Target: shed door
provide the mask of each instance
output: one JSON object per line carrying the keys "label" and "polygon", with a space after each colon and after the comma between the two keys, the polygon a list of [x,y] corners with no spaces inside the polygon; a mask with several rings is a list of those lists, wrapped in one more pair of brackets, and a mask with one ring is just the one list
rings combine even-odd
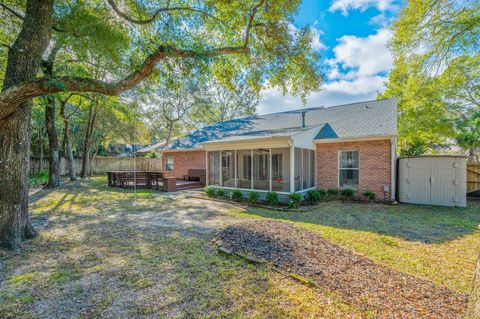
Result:
{"label": "shed door", "polygon": [[450,206],[455,206],[457,200],[455,195],[456,193],[455,158],[451,157],[452,158],[436,158],[432,161],[431,170],[431,202],[433,205]]}
{"label": "shed door", "polygon": [[411,203],[424,204],[428,205],[431,204],[431,189],[429,181],[430,175],[430,171],[431,159],[426,157],[421,157],[419,158],[413,158],[409,159],[408,180],[408,202]]}

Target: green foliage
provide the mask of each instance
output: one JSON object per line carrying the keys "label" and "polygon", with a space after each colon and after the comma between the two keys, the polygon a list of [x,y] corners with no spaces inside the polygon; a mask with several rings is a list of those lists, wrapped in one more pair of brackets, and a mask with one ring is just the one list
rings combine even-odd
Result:
{"label": "green foliage", "polygon": [[204,190],[207,196],[210,197],[214,197],[215,195],[215,189],[211,187],[205,187]]}
{"label": "green foliage", "polygon": [[470,159],[479,161],[480,145],[480,112],[476,112],[471,116],[466,118],[458,121],[456,125],[456,138],[457,144],[463,148],[468,151]]}
{"label": "green foliage", "polygon": [[375,201],[376,197],[376,193],[371,191],[365,191],[364,193],[363,191],[363,195],[367,200],[371,201]]}
{"label": "green foliage", "polygon": [[327,191],[324,189],[317,189],[318,192],[320,196],[320,200],[323,200],[327,195]]}
{"label": "green foliage", "polygon": [[145,157],[146,158],[159,158],[159,157],[158,153],[154,152],[150,152],[146,154]]}
{"label": "green foliage", "polygon": [[405,140],[403,146],[400,150],[400,155],[405,156],[417,156],[425,154],[429,151],[430,148],[426,140],[415,137],[414,137],[409,141]]}
{"label": "green foliage", "polygon": [[310,190],[306,193],[305,197],[305,200],[310,204],[316,204],[318,203],[324,198],[326,194],[325,190],[321,189],[316,189],[312,190]]}
{"label": "green foliage", "polygon": [[328,196],[331,197],[336,197],[338,194],[338,189],[334,188],[329,188],[328,190],[327,188],[327,192],[326,190]]}
{"label": "green foliage", "polygon": [[459,135],[458,144],[471,154],[469,146],[462,143],[462,133],[456,128],[461,126],[464,119],[480,111],[480,93],[478,89],[480,76],[480,54],[478,50],[480,46],[480,12],[477,6],[471,4],[467,1],[443,0],[435,1],[422,0],[407,2],[393,26],[392,48],[394,56],[394,66],[389,75],[386,91],[377,97],[381,98],[398,97],[398,111],[399,147],[401,154],[414,155],[437,152],[440,146],[447,146],[448,142]]}
{"label": "green foliage", "polygon": [[288,197],[289,197],[289,207],[294,208],[298,208],[303,198],[302,194],[298,193],[290,193]]}
{"label": "green foliage", "polygon": [[238,202],[242,200],[243,199],[243,195],[242,191],[241,191],[237,189],[236,189],[232,191],[231,191],[230,195],[231,199]]}
{"label": "green foliage", "polygon": [[265,200],[268,205],[273,206],[278,206],[279,204],[279,197],[278,193],[274,191],[269,191],[271,192],[267,192],[266,196],[266,200]]}
{"label": "green foliage", "polygon": [[356,193],[357,192],[353,189],[349,188],[346,188],[341,190],[341,194],[343,198],[349,200],[353,199]]}
{"label": "green foliage", "polygon": [[36,174],[31,175],[29,178],[29,186],[32,187],[38,187],[46,185],[48,182],[48,171],[46,170],[42,170],[42,171]]}
{"label": "green foliage", "polygon": [[252,191],[251,193],[250,191],[248,198],[248,202],[252,204],[256,204],[258,202],[259,198],[259,193],[254,191]]}
{"label": "green foliage", "polygon": [[225,190],[221,188],[220,188],[216,190],[216,196],[220,197],[224,197],[225,195]]}

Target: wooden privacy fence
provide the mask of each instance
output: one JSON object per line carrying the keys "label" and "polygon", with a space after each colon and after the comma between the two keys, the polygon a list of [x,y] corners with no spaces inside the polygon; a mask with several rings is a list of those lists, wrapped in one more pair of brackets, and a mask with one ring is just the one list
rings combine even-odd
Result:
{"label": "wooden privacy fence", "polygon": [[[101,175],[105,174],[110,170],[132,170],[135,168],[140,171],[162,171],[162,162],[160,158],[143,158],[121,157],[95,157],[90,160],[89,171],[89,175]],[[48,170],[48,158],[43,160],[42,166],[39,158],[32,158],[30,161],[30,174],[34,174],[38,173],[42,170]],[[66,158],[61,158],[60,165],[60,175],[67,175],[69,171],[69,164]],[[82,158],[75,158],[76,173],[80,174],[82,167]]]}
{"label": "wooden privacy fence", "polygon": [[476,191],[480,191],[480,162],[476,162],[471,161],[467,162],[467,193],[473,192]]}

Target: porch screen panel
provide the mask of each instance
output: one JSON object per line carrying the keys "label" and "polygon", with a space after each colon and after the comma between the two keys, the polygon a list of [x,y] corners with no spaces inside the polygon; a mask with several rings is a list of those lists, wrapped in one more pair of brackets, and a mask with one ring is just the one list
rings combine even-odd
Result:
{"label": "porch screen panel", "polygon": [[269,164],[270,160],[270,153],[269,149],[254,149],[253,152],[253,174],[254,184],[253,188],[260,190],[269,190],[270,184],[269,186],[270,180],[270,168]]}
{"label": "porch screen panel", "polygon": [[299,191],[302,190],[303,182],[303,172],[302,174],[303,168],[302,170],[303,162],[303,150],[300,148],[295,148],[295,160],[294,165],[295,177],[295,191]]}
{"label": "porch screen panel", "polygon": [[213,152],[208,152],[208,181],[209,185],[218,186],[220,186],[220,152],[218,151],[211,151]]}
{"label": "porch screen panel", "polygon": [[311,150],[310,151],[310,187],[316,187],[315,174],[315,151]]}
{"label": "porch screen panel", "polygon": [[250,189],[251,187],[252,166],[251,163],[251,150],[236,150],[237,158],[237,188]]}
{"label": "porch screen panel", "polygon": [[235,164],[234,151],[232,150],[224,150],[221,152],[222,174],[222,186],[227,187],[235,187]]}
{"label": "porch screen panel", "polygon": [[290,188],[290,148],[271,148],[272,158],[272,191],[283,192],[289,192]]}
{"label": "porch screen panel", "polygon": [[311,187],[310,184],[310,150],[306,149],[303,149],[303,185],[302,189],[307,189]]}

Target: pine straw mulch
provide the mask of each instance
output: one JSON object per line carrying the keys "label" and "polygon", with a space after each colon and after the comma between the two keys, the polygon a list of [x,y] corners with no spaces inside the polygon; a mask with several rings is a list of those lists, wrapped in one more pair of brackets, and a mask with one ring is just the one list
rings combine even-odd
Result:
{"label": "pine straw mulch", "polygon": [[324,239],[319,233],[300,228],[290,223],[268,220],[261,221],[255,220],[227,227],[217,235],[217,243],[231,251],[242,254],[251,255],[271,263],[279,268],[299,274],[313,280],[317,286],[339,294],[345,301],[365,311],[373,311],[375,318],[463,318],[467,307],[467,296],[436,285],[426,280],[396,271],[375,263],[369,259],[333,244]]}

